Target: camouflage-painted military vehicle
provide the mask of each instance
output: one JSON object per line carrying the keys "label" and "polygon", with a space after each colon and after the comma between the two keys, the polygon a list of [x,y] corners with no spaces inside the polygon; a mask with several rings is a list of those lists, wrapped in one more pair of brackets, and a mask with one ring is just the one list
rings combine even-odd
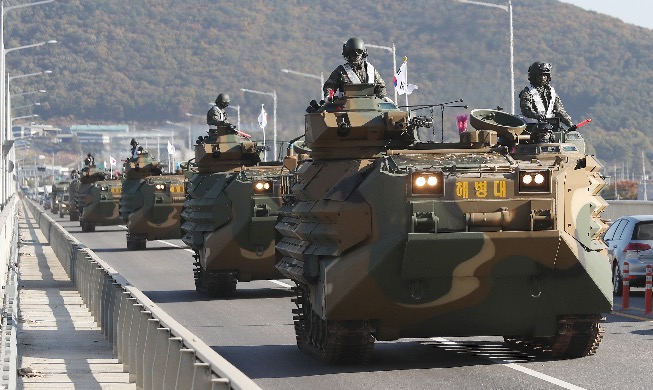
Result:
{"label": "camouflage-painted military vehicle", "polygon": [[546,124],[528,129],[522,119],[499,111],[474,110],[470,123],[476,128],[460,134],[459,143],[413,143],[412,131],[422,121],[373,96],[373,87],[366,84],[346,86],[345,97],[305,116],[306,142],[314,160],[301,165],[295,186],[279,214],[277,250],[282,257],[277,266],[282,273],[296,282],[294,320],[298,346],[327,363],[361,363],[369,357],[375,341],[414,337],[496,335],[529,348],[546,350],[559,359],[593,354],[602,338],[601,313],[610,312],[612,301],[610,270],[605,247],[598,237],[605,227],[598,216],[607,204],[598,194],[604,184],[597,159],[579,152],[578,144],[582,143],[578,133],[566,134]]}
{"label": "camouflage-painted military vehicle", "polygon": [[180,218],[181,208],[185,199],[184,190],[184,177],[180,175],[163,175],[160,162],[150,157],[148,150],[142,150],[135,159],[128,159],[124,165],[123,193],[120,202],[120,209],[121,219],[126,223],[128,230],[126,235],[127,249],[132,250],[145,249],[147,240],[170,239],[179,239],[182,235]]}
{"label": "camouflage-painted military vehicle", "polygon": [[66,215],[70,215],[70,199],[71,197],[68,191],[59,195],[58,196],[60,201],[59,202],[59,217],[62,218]]}
{"label": "camouflage-painted military vehicle", "polygon": [[51,198],[51,212],[55,214],[59,213],[61,200],[63,194],[68,192],[68,189],[70,184],[70,180],[62,180],[57,182],[52,185]]}
{"label": "camouflage-painted military vehicle", "polygon": [[292,176],[279,162],[268,165],[260,162],[259,154],[262,150],[256,143],[241,136],[231,124],[223,123],[207,132],[209,133],[195,145],[195,167],[185,173],[189,179],[182,216],[183,241],[195,251],[195,284],[198,292],[213,297],[222,297],[234,294],[237,282],[278,278],[282,275],[275,268],[274,228],[282,195],[289,192]]}
{"label": "camouflage-painted military vehicle", "polygon": [[119,213],[119,205],[122,189],[122,185],[120,180],[105,180],[105,174],[94,167],[96,166],[91,166],[83,169],[80,174],[80,185],[77,191],[77,209],[79,213],[79,219],[82,232],[94,232],[97,225],[116,225],[121,223]]}
{"label": "camouflage-painted military vehicle", "polygon": [[69,214],[69,221],[78,221],[80,215],[78,206],[77,201],[78,196],[81,185],[81,181],[78,175],[72,178],[69,188],[69,192],[68,205],[67,209]]}

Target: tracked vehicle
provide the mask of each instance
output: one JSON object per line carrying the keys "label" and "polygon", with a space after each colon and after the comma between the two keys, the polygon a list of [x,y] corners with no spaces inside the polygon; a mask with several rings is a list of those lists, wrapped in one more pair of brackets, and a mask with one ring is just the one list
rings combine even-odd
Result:
{"label": "tracked vehicle", "polygon": [[276,246],[281,258],[276,267],[296,284],[294,319],[298,347],[326,363],[360,363],[370,357],[374,341],[415,337],[496,335],[528,349],[546,351],[555,358],[572,358],[594,354],[602,337],[601,315],[611,310],[612,298],[609,262],[604,244],[597,237],[606,228],[598,216],[607,204],[598,194],[604,184],[597,159],[581,152],[582,138],[577,132],[568,134],[548,123],[527,126],[523,119],[495,110],[474,110],[471,115],[472,130],[461,133],[459,143],[415,143],[411,135],[415,127],[426,122],[376,98],[372,85],[346,85],[345,97],[306,115],[306,143],[314,160],[303,164],[276,226],[280,236]]}
{"label": "tracked vehicle", "polygon": [[187,198],[182,211],[183,241],[195,251],[195,282],[197,291],[211,297],[225,297],[235,294],[237,282],[279,278],[282,274],[274,267],[276,262],[274,244],[277,213],[283,195],[289,192],[292,176],[279,162],[266,165],[260,159],[261,147],[244,137],[230,123],[222,122],[215,128],[209,128],[208,135],[199,140],[195,146],[195,166],[187,174]]}
{"label": "tracked vehicle", "polygon": [[150,158],[148,151],[143,151],[134,159],[128,159],[124,165],[125,177],[122,182],[123,190],[120,202],[120,209],[121,219],[126,223],[128,231],[126,235],[127,249],[132,250],[138,250],[145,249],[147,241],[163,239],[179,239],[182,235],[180,219],[180,214],[184,199],[184,177],[180,175],[163,175],[160,162]]}
{"label": "tracked vehicle", "polygon": [[80,173],[80,184],[77,190],[77,210],[79,214],[79,219],[82,232],[94,232],[97,225],[116,225],[120,223],[119,212],[119,205],[122,189],[122,185],[120,180],[105,180],[105,176],[104,172],[98,171],[93,165],[83,169]]}

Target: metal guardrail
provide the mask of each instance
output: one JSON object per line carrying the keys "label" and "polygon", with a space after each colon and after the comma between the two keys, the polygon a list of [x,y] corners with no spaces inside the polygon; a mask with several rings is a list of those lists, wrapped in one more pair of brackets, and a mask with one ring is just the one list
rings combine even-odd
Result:
{"label": "metal guardrail", "polygon": [[258,385],[171,317],[93,252],[77,240],[32,202],[26,201],[43,233],[105,335],[112,344],[125,372],[129,372],[130,381],[145,390],[154,389],[172,390],[260,389]]}
{"label": "metal guardrail", "polygon": [[17,329],[16,325],[17,309],[17,284],[18,238],[18,228],[16,214],[18,203],[17,197],[13,196],[7,203],[0,215],[0,259],[5,260],[0,267],[0,282],[2,289],[2,312],[0,344],[0,360],[1,364],[0,389],[15,389],[17,381]]}

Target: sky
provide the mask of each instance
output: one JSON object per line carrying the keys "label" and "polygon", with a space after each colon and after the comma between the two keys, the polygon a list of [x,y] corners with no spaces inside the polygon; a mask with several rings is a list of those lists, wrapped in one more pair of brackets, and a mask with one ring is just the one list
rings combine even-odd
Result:
{"label": "sky", "polygon": [[559,0],[562,2],[573,4],[584,9],[594,11],[621,19],[625,22],[647,28],[653,29],[653,1],[649,0]]}

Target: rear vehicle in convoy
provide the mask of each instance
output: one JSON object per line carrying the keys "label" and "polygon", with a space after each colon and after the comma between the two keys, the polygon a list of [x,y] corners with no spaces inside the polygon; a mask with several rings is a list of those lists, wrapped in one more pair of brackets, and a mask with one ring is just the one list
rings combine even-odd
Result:
{"label": "rear vehicle in convoy", "polygon": [[68,193],[64,193],[60,195],[59,208],[59,217],[62,218],[66,215],[70,215],[70,194]]}
{"label": "rear vehicle in convoy", "polygon": [[629,262],[629,286],[644,287],[645,282],[646,265],[653,265],[653,215],[634,215],[617,218],[603,236],[603,240],[608,248],[608,253],[613,279],[613,291],[615,295],[622,296],[624,276],[624,263]]}
{"label": "rear vehicle in convoy", "polygon": [[461,133],[458,142],[416,142],[413,135],[418,126],[428,126],[432,119],[414,116],[375,96],[372,84],[345,85],[345,96],[305,116],[306,144],[313,159],[299,167],[297,181],[279,214],[277,249],[281,257],[276,267],[296,284],[293,314],[298,347],[328,364],[359,363],[369,358],[375,341],[418,337],[500,335],[511,343],[561,359],[594,354],[604,334],[599,324],[612,305],[612,288],[606,248],[599,236],[607,228],[598,217],[607,204],[598,194],[604,185],[598,161],[581,152],[582,138],[578,132],[566,134],[554,123],[539,123],[528,126],[522,119],[497,110],[473,110],[470,122],[474,129]]}

